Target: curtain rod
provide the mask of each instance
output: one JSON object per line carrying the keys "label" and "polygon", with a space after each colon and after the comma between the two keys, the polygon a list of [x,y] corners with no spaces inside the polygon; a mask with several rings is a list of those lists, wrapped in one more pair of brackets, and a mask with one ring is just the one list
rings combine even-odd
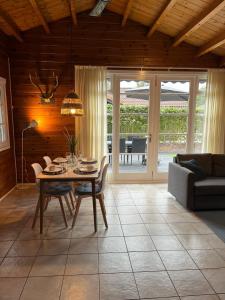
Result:
{"label": "curtain rod", "polygon": [[150,71],[158,71],[156,70],[165,71],[171,71],[182,70],[193,71],[191,70],[197,71],[206,72],[210,69],[215,69],[215,67],[213,68],[199,68],[181,67],[146,67],[138,66],[140,67],[134,66],[107,66],[108,71],[109,70],[113,70],[117,69],[122,70],[129,70],[131,69],[145,71],[143,70]]}

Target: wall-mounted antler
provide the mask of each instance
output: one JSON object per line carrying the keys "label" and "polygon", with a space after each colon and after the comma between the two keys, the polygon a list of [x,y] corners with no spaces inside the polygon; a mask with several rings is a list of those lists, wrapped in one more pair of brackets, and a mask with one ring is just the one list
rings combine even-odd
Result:
{"label": "wall-mounted antler", "polygon": [[32,78],[31,74],[29,74],[29,78],[32,85],[38,88],[41,94],[40,96],[41,102],[42,103],[52,103],[54,102],[54,98],[53,97],[56,90],[59,84],[58,76],[54,74],[54,72],[53,71],[53,75],[55,82],[51,88],[50,89],[49,85],[46,86],[46,90],[44,92],[41,88],[39,83],[37,82],[41,81],[38,79],[37,73],[35,73],[35,82]]}

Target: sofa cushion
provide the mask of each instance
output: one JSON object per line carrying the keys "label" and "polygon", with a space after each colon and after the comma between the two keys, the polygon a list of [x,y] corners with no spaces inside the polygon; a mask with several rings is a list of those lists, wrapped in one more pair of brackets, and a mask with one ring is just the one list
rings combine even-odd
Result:
{"label": "sofa cushion", "polygon": [[209,177],[207,178],[203,180],[197,181],[194,183],[195,189],[195,194],[198,195],[224,195],[224,202],[225,200],[225,178],[224,178]]}
{"label": "sofa cushion", "polygon": [[213,154],[212,157],[212,176],[221,177],[225,177],[225,155],[223,154]]}
{"label": "sofa cushion", "polygon": [[197,180],[201,180],[205,178],[206,176],[206,174],[199,164],[195,159],[192,159],[188,161],[180,161],[180,165],[192,171],[195,175],[195,179]]}
{"label": "sofa cushion", "polygon": [[193,159],[195,159],[199,164],[204,171],[207,176],[212,176],[212,154],[206,153],[202,153],[204,154],[177,154],[176,159],[179,164],[181,161],[185,161]]}

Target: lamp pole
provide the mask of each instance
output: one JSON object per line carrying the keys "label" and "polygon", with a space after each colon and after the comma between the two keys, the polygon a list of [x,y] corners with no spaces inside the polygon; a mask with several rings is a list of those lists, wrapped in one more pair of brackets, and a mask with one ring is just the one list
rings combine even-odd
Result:
{"label": "lamp pole", "polygon": [[24,132],[29,129],[37,127],[38,125],[37,121],[33,120],[32,120],[28,126],[22,130],[21,139],[22,139],[21,144],[21,184],[22,184],[21,188],[23,189],[24,180],[23,176],[24,178],[24,154],[23,156],[24,152]]}

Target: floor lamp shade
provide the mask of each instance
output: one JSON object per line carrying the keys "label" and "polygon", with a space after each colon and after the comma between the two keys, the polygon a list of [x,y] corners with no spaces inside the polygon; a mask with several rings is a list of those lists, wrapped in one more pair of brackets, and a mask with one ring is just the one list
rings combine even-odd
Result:
{"label": "floor lamp shade", "polygon": [[24,178],[24,169],[23,171],[24,167],[24,133],[26,130],[34,128],[38,126],[38,122],[36,120],[32,120],[28,125],[27,127],[22,130],[22,142],[21,159],[21,179],[22,187],[23,187],[24,180],[23,176]]}

